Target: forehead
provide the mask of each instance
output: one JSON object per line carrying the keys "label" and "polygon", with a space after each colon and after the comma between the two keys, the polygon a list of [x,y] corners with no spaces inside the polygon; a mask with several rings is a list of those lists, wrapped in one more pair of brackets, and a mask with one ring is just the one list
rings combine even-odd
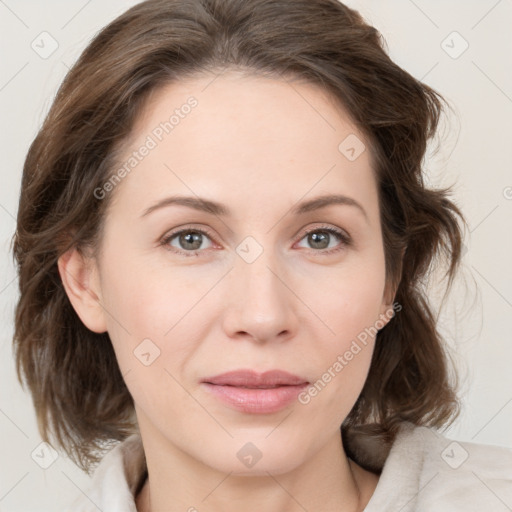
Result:
{"label": "forehead", "polygon": [[230,71],[218,75],[210,74],[168,84],[152,93],[134,125],[131,136],[117,165],[125,165],[131,155],[146,146],[145,155],[137,161],[122,184],[127,194],[134,193],[147,199],[170,192],[180,192],[215,198],[223,197],[246,204],[273,198],[276,190],[290,204],[306,195],[335,192],[362,196],[376,193],[369,151],[363,135],[358,131],[343,108],[324,90],[313,84],[282,79],[273,79]]}

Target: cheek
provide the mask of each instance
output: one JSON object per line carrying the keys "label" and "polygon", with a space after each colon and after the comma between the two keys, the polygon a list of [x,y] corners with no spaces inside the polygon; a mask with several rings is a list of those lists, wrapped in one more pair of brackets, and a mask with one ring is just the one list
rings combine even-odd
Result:
{"label": "cheek", "polygon": [[161,350],[161,341],[165,332],[173,326],[174,312],[180,309],[178,296],[174,293],[170,293],[163,282],[155,278],[154,272],[149,271],[148,267],[141,264],[125,255],[118,257],[112,252],[105,255],[103,268],[102,285],[102,302],[104,307],[109,335],[112,341],[120,367],[124,373],[132,369],[136,362],[139,367],[141,362],[137,357],[139,346],[143,354],[149,351],[153,359]]}
{"label": "cheek", "polygon": [[332,331],[322,328],[324,335],[315,337],[315,351],[309,351],[309,359],[316,371],[311,385],[305,390],[299,400],[312,414],[320,414],[325,422],[335,428],[346,418],[360,394],[368,375],[375,344],[375,338],[379,325],[378,321],[379,317],[380,295],[370,286],[362,286],[360,282],[358,286],[346,286],[342,289],[335,287],[332,297],[336,297],[336,304],[315,302],[324,315],[324,321]]}
{"label": "cheek", "polygon": [[353,258],[336,268],[320,268],[313,271],[302,286],[301,292],[311,306],[312,311],[323,320],[331,333],[331,337],[346,341],[356,336],[366,328],[373,326],[378,319],[382,309],[385,284],[385,274],[384,257],[376,248],[375,252],[369,257],[363,259]]}
{"label": "cheek", "polygon": [[218,307],[207,300],[203,300],[219,277],[215,272],[194,270],[193,266],[179,268],[174,267],[159,259],[157,263],[132,251],[105,254],[103,267],[105,271],[102,277],[102,300],[106,313],[108,330],[123,376],[131,372],[128,382],[135,383],[139,378],[143,380],[145,389],[153,380],[157,387],[158,382],[169,378],[165,370],[173,373],[192,357],[200,341],[201,322],[207,318],[206,308]]}
{"label": "cheek", "polygon": [[374,257],[340,268],[338,272],[331,269],[328,274],[312,276],[302,288],[301,293],[308,299],[312,312],[323,321],[309,322],[315,330],[315,350],[318,373],[317,377],[334,389],[342,388],[344,393],[357,395],[365,381],[371,360],[376,332],[383,327],[382,307],[385,282],[384,260],[376,249]]}
{"label": "cheek", "polygon": [[[187,313],[196,293],[175,277],[166,279],[136,262],[130,262],[126,260],[119,260],[104,281],[104,295],[105,307],[108,311],[108,330],[120,369],[130,393],[141,408],[146,411],[159,410],[174,411],[176,399],[181,405],[181,410],[192,409],[194,405],[182,395],[183,391],[181,387],[171,376],[176,376],[177,380],[182,381],[178,370],[193,354],[195,348],[182,330],[187,324]],[[171,396],[175,397],[173,401],[169,401]]]}

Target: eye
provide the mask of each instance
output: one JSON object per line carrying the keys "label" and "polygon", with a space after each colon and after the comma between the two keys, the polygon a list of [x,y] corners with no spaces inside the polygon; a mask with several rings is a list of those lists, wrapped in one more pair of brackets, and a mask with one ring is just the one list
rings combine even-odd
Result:
{"label": "eye", "polygon": [[[327,226],[322,226],[308,230],[303,236],[301,240],[307,239],[308,243],[321,254],[330,254],[342,250],[351,244],[351,239],[348,234],[338,229]],[[331,241],[333,241],[333,237],[341,241],[341,244],[335,245],[331,245]]]}
{"label": "eye", "polygon": [[[161,242],[162,245],[174,248],[175,252],[188,256],[199,256],[198,251],[205,249],[203,242],[207,239],[211,239],[211,235],[205,230],[196,228],[187,228],[168,234]],[[176,239],[175,243],[172,242]]]}
{"label": "eye", "polygon": [[[212,247],[211,240],[215,237],[206,230],[191,227],[172,232],[164,237],[160,243],[167,249],[185,256],[199,256],[201,251]],[[351,245],[351,239],[349,235],[342,230],[328,226],[321,226],[309,230],[305,232],[300,240],[306,239],[316,251],[313,251],[325,255],[340,251]],[[334,236],[341,242],[333,246],[330,244]],[[205,247],[204,241],[210,240],[210,244]]]}

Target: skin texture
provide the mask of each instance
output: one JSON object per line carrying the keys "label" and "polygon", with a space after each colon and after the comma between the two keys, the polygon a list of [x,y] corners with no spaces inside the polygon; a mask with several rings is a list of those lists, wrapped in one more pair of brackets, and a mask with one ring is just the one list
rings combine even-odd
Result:
{"label": "skin texture", "polygon": [[[243,413],[229,407],[203,389],[201,379],[235,369],[283,369],[315,383],[349,348],[359,333],[374,325],[391,307],[393,294],[386,290],[384,259],[376,184],[368,147],[352,162],[337,147],[351,133],[364,141],[343,110],[314,85],[226,72],[216,78],[210,74],[167,86],[153,93],[124,150],[126,160],[169,115],[192,95],[199,102],[113,190],[98,261],[73,250],[59,259],[59,268],[68,296],[81,319],[93,332],[109,332],[125,382],[134,399],[150,477],[137,501],[138,510],[262,511],[277,512],[302,510],[343,511],[363,510],[379,479],[348,459],[341,443],[340,426],[358,398],[368,373],[374,342],[372,338],[307,405],[297,402],[271,415]],[[183,194],[223,202],[233,213],[225,218],[174,204],[141,217],[143,211],[165,197]],[[344,194],[359,202],[367,214],[350,205],[333,205],[298,216],[289,212],[296,203],[327,194]],[[161,239],[179,228],[205,229],[212,233],[193,243],[177,236],[164,244]],[[309,228],[322,235],[322,227],[339,228],[353,240],[347,245],[335,235],[328,235],[324,246],[305,233]],[[239,460],[236,453],[250,441],[261,453],[261,459],[249,469]],[[133,353],[146,338],[146,352],[160,355],[147,366]],[[262,253],[250,263],[236,251],[241,245],[254,255],[258,245]],[[200,246],[195,257],[173,251],[191,252]]]}

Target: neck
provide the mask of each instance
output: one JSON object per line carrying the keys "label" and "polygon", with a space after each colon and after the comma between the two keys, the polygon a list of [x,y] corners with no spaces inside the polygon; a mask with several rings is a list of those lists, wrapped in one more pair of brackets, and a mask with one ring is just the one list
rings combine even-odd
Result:
{"label": "neck", "polygon": [[167,447],[162,450],[154,438],[144,443],[149,476],[136,499],[137,512],[153,512],[157,510],[176,511],[191,511],[200,510],[206,506],[209,511],[240,512],[258,512],[263,509],[270,512],[302,512],[306,510],[322,510],[326,512],[357,512],[363,510],[371,497],[378,482],[378,476],[366,471],[348,458],[343,449],[340,435],[336,435],[323,447],[301,465],[283,473],[267,472],[253,476],[239,476],[216,470],[195,460],[188,460],[189,456],[178,450]]}

